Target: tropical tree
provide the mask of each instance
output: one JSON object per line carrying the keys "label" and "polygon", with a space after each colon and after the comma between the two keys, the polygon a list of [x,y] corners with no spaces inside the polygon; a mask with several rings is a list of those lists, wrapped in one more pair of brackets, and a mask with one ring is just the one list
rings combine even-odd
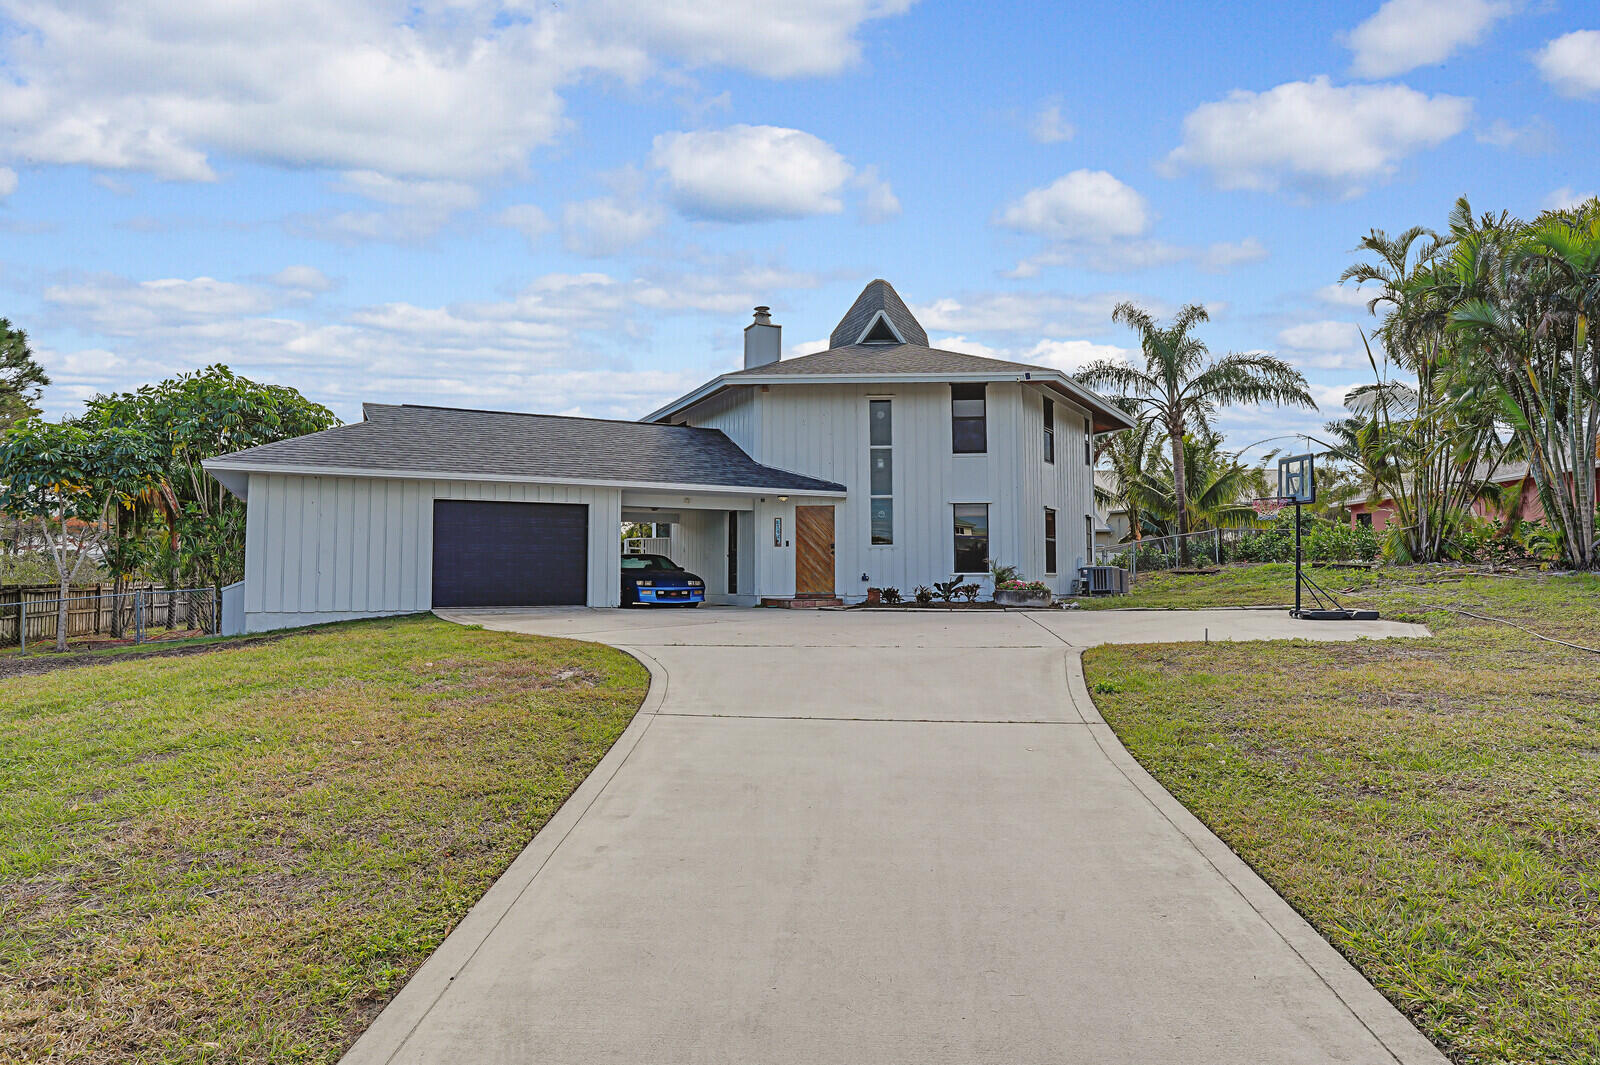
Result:
{"label": "tropical tree", "polygon": [[1174,476],[1169,457],[1161,453],[1159,445],[1152,449],[1152,463],[1131,485],[1127,493],[1138,508],[1145,532],[1161,537],[1175,534],[1179,509],[1188,514],[1191,531],[1251,527],[1260,523],[1249,501],[1267,494],[1265,469],[1240,462],[1239,456],[1222,451],[1221,437],[1209,430],[1202,429],[1185,437],[1183,452],[1186,468],[1181,479],[1185,494],[1181,509],[1177,489],[1180,478]]}
{"label": "tropical tree", "polygon": [[13,327],[8,319],[0,318],[0,431],[19,420],[37,413],[36,406],[44,386],[50,383],[49,377],[34,358],[25,331]]}
{"label": "tropical tree", "polygon": [[[1267,403],[1316,409],[1303,375],[1275,356],[1263,353],[1233,353],[1211,360],[1206,344],[1192,333],[1196,326],[1209,320],[1207,310],[1197,303],[1184,306],[1170,323],[1162,326],[1149,313],[1128,301],[1115,307],[1112,318],[1138,333],[1144,364],[1143,369],[1108,359],[1093,362],[1076,376],[1089,387],[1121,393],[1142,416],[1158,423],[1168,438],[1176,508],[1176,526],[1180,537],[1191,530],[1188,487],[1186,483],[1185,439],[1188,433],[1209,430],[1211,417],[1223,406]],[[1188,562],[1187,539],[1179,538],[1179,558]]]}
{"label": "tropical tree", "polygon": [[1136,422],[1133,428],[1097,438],[1096,465],[1109,474],[1104,483],[1098,477],[1094,486],[1096,504],[1108,511],[1120,509],[1127,514],[1129,525],[1129,538],[1139,540],[1143,534],[1141,504],[1142,496],[1137,487],[1160,459],[1160,441],[1155,439],[1156,425],[1154,421],[1146,419]]}
{"label": "tropical tree", "polygon": [[12,427],[0,441],[0,510],[31,520],[40,530],[55,566],[59,584],[56,650],[66,651],[68,631],[68,600],[71,584],[87,560],[104,549],[116,508],[130,506],[138,495],[159,482],[163,472],[160,457],[150,437],[134,429],[47,422],[31,418]]}
{"label": "tropical tree", "polygon": [[1403,561],[1428,562],[1445,557],[1469,507],[1484,492],[1504,451],[1495,424],[1500,407],[1477,362],[1459,348],[1450,330],[1451,302],[1438,285],[1439,274],[1450,253],[1452,241],[1422,227],[1413,227],[1395,236],[1374,228],[1359,244],[1374,257],[1345,269],[1339,282],[1373,286],[1368,311],[1384,316],[1373,334],[1385,356],[1380,362],[1364,331],[1362,335],[1374,381],[1351,391],[1344,402],[1355,418],[1329,424],[1331,453],[1359,468],[1370,491],[1394,502],[1386,546],[1390,555]]}
{"label": "tropical tree", "polygon": [[333,427],[338,421],[327,408],[308,400],[293,388],[261,384],[236,375],[222,364],[125,393],[99,396],[88,402],[87,419],[104,426],[137,426],[152,436],[162,457],[164,494],[149,501],[177,525],[175,561],[196,578],[217,587],[242,577],[244,560],[244,505],[203,470],[203,460],[248,448]]}
{"label": "tropical tree", "polygon": [[1452,250],[1434,279],[1439,298],[1449,306],[1451,330],[1495,384],[1501,417],[1509,424],[1518,451],[1526,458],[1549,525],[1568,562],[1576,568],[1600,568],[1600,547],[1596,538],[1596,465],[1600,458],[1600,348],[1591,326],[1600,306],[1600,202],[1593,200],[1573,210],[1546,213],[1529,225],[1506,215],[1476,217],[1463,197],[1450,215]]}

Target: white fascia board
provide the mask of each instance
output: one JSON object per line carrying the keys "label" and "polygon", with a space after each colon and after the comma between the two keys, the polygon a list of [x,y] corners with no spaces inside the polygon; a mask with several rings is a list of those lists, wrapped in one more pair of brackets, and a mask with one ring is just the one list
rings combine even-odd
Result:
{"label": "white fascia board", "polygon": [[846,493],[841,491],[770,486],[737,486],[666,482],[627,481],[492,473],[430,470],[396,470],[359,467],[249,463],[234,464],[212,460],[201,463],[207,472],[221,480],[221,473],[255,473],[306,476],[329,476],[416,480],[451,480],[487,482],[542,484],[623,489],[643,489],[677,493],[736,494],[779,494],[833,498],[843,498]]}

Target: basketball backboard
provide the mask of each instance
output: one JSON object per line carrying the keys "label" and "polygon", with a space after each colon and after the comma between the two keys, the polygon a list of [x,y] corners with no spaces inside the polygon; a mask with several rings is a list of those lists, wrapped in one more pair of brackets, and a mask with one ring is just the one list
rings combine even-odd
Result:
{"label": "basketball backboard", "polygon": [[1279,479],[1278,492],[1279,496],[1297,503],[1314,503],[1316,498],[1314,463],[1313,454],[1305,454],[1280,459],[1278,470]]}

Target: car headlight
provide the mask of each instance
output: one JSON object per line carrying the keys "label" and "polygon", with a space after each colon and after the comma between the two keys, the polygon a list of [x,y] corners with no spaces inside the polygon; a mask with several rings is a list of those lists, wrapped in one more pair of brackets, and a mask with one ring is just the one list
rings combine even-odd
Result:
{"label": "car headlight", "polygon": [[636,587],[653,587],[653,581],[649,580],[638,580],[636,583]]}
{"label": "car headlight", "polygon": [[704,583],[700,580],[687,580],[687,585],[691,587],[702,587]]}

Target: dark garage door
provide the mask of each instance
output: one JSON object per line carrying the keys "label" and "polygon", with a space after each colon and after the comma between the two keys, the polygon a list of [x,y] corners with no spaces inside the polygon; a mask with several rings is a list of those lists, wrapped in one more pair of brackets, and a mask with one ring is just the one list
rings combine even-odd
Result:
{"label": "dark garage door", "polygon": [[552,605],[583,605],[586,601],[587,575],[587,507],[583,505],[445,500],[434,501],[432,602],[435,607]]}

